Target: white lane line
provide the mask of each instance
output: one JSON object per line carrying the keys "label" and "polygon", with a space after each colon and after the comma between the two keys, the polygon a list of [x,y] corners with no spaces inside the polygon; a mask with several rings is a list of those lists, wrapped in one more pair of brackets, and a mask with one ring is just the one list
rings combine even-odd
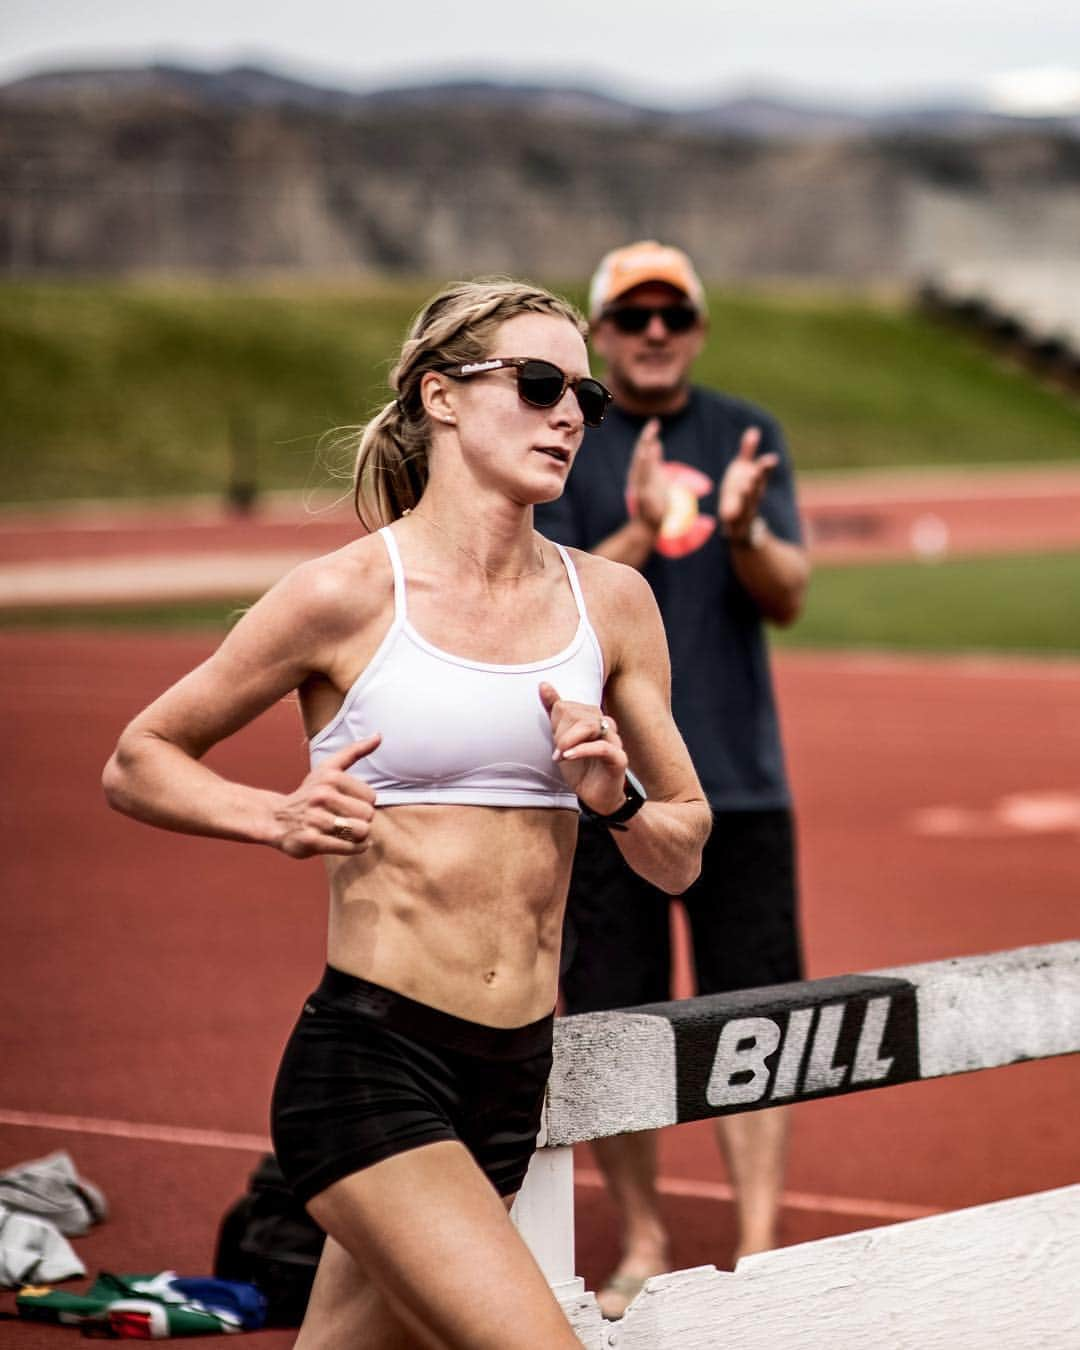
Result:
{"label": "white lane line", "polygon": [[1075,468],[1063,463],[1059,466],[1047,464],[1027,471],[1021,466],[983,472],[976,468],[929,470],[900,468],[860,474],[829,473],[805,473],[800,477],[799,505],[818,509],[862,507],[871,509],[907,503],[968,502],[1060,499],[1080,492],[1080,477]]}
{"label": "white lane line", "polygon": [[271,1151],[269,1136],[175,1126],[171,1126],[35,1112],[0,1109],[0,1125],[20,1126],[182,1145],[261,1152]]}
{"label": "white lane line", "polygon": [[202,598],[229,600],[264,590],[295,566],[312,558],[318,547],[305,550],[292,549],[239,552],[221,551],[192,554],[162,554],[76,558],[0,565],[0,600],[6,606],[98,603],[157,603],[169,600]]}
{"label": "white lane line", "polygon": [[870,675],[948,678],[1005,679],[1025,679],[1075,682],[1080,675],[1080,660],[1070,652],[1033,654],[994,652],[903,652],[872,648],[824,649],[773,647],[772,658],[776,670],[797,672],[801,668],[816,672],[861,676]]}
{"label": "white lane line", "polygon": [[[896,1220],[906,1220],[926,1217],[944,1212],[939,1208],[881,1200],[831,1196],[785,1190],[780,1200],[784,1207],[814,1212]],[[691,1179],[660,1177],[657,1184],[660,1194],[725,1202],[733,1201],[734,1193],[731,1185]],[[574,1184],[589,1188],[598,1188],[605,1184],[600,1172],[575,1167]]]}
{"label": "white lane line", "polygon": [[[0,1108],[0,1125],[52,1130],[179,1145],[263,1153],[271,1151],[271,1140],[264,1135],[5,1109]],[[783,1193],[782,1204],[789,1208],[814,1212],[900,1220],[925,1217],[942,1212],[937,1208],[885,1201],[787,1191]],[[662,1194],[729,1203],[733,1198],[732,1188],[727,1184],[680,1178],[659,1178],[658,1187]],[[593,1189],[604,1185],[600,1172],[576,1167],[574,1184]]]}

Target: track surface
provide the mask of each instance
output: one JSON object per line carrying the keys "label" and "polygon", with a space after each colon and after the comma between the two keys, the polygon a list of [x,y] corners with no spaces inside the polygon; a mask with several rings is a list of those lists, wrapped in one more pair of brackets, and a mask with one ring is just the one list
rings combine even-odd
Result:
{"label": "track surface", "polygon": [[[125,718],[208,651],[207,639],[0,635],[7,673],[2,798],[5,979],[1,984],[0,1168],[63,1146],[112,1199],[111,1220],[75,1246],[89,1269],[209,1271],[219,1215],[242,1188],[265,1138],[268,1085],[297,1006],[322,964],[321,870],[263,852],[142,830],[106,811],[97,786],[99,768]],[[1080,743],[1075,665],[899,661],[785,655],[777,672],[801,824],[804,919],[811,976],[1072,938],[1080,826],[1075,770]],[[788,1243],[1062,1184],[1077,1176],[1068,1123],[1080,1097],[1075,1061],[1061,1060],[802,1106],[797,1115],[782,1238]],[[345,512],[303,517],[282,501],[246,521],[228,520],[213,503],[177,509],[92,509],[44,517],[11,513],[0,522],[0,603],[18,603],[28,584],[52,599],[228,593],[241,563],[258,590],[298,556],[337,547],[355,532]],[[816,480],[802,494],[815,556],[824,562],[910,555],[917,540],[958,553],[1080,545],[1080,473],[1057,468],[1040,472],[902,474]],[[666,1133],[662,1164],[677,1267],[729,1261],[734,1234],[726,1186],[706,1123]],[[284,704],[213,755],[224,773],[287,788],[304,769],[296,710]],[[616,1257],[610,1210],[584,1148],[579,1159],[578,1269],[595,1288]],[[22,1347],[59,1346],[71,1332],[20,1325],[9,1338]],[[675,972],[679,995],[690,993],[683,948]],[[290,1344],[290,1332],[258,1335],[266,1348]]]}
{"label": "track surface", "polygon": [[[209,1271],[217,1223],[256,1161],[276,1059],[303,996],[322,967],[324,903],[320,868],[265,851],[151,831],[107,812],[97,785],[101,766],[123,721],[209,649],[207,638],[3,635],[5,744],[1,765],[5,975],[0,985],[0,1123],[22,1112],[34,1123],[0,1124],[0,1169],[62,1146],[112,1200],[110,1220],[74,1245],[89,1269]],[[900,660],[784,654],[777,662],[778,684],[801,825],[804,916],[810,975],[822,975],[1075,938],[1080,816],[1076,771],[1080,750],[1076,664]],[[1074,1112],[1080,1098],[1076,1059],[1060,1059],[797,1107],[783,1239],[793,1242],[1060,1185],[1077,1179]],[[734,1230],[708,1123],[667,1132],[662,1151],[676,1267],[729,1263]],[[305,768],[296,710],[285,702],[212,755],[221,771],[272,787],[291,787]],[[578,1270],[595,1289],[616,1255],[611,1212],[582,1149]],[[0,1342],[28,1348],[70,1344],[71,1331],[27,1325],[0,1330]],[[171,1140],[98,1134],[95,1120],[180,1130]],[[85,1118],[79,1129],[47,1128],[56,1115]],[[257,1335],[260,1347],[287,1346],[291,1333]],[[211,1140],[192,1141],[183,1130],[214,1131]]]}
{"label": "track surface", "polygon": [[[269,496],[251,517],[228,516],[217,502],[94,504],[48,512],[16,510],[0,514],[0,607],[216,597],[233,600],[259,594],[299,560],[340,547],[356,536],[356,524],[347,500],[314,499],[305,507],[294,497]],[[801,484],[800,503],[815,560],[842,564],[923,555],[954,556],[1080,548],[1080,469],[1061,466],[1029,469],[902,471],[814,476]]]}

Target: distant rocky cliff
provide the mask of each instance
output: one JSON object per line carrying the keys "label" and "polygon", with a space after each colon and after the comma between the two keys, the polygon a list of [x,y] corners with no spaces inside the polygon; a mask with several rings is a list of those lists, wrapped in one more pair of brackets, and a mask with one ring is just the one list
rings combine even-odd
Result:
{"label": "distant rocky cliff", "polygon": [[141,81],[82,80],[0,90],[0,263],[8,273],[157,270],[227,272],[272,268],[317,273],[407,273],[440,277],[498,271],[565,279],[585,276],[605,249],[627,238],[653,236],[682,243],[709,277],[905,278],[974,250],[1035,254],[1076,252],[1080,214],[1080,139],[1064,128],[984,125],[961,134],[913,125],[844,126],[843,134],[795,135],[789,118],[780,137],[726,130],[716,119],[679,118],[565,98],[462,97],[462,91],[384,100],[279,97],[214,98],[196,81],[164,83],[149,76]]}

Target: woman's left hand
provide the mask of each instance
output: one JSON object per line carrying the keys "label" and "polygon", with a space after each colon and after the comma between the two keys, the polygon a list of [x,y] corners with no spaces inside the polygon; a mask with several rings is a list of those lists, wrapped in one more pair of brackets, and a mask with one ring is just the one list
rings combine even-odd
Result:
{"label": "woman's left hand", "polygon": [[551,684],[543,682],[539,686],[540,699],[550,719],[555,749],[553,756],[567,784],[589,810],[599,815],[615,813],[625,800],[624,784],[628,761],[614,720],[597,707],[562,699]]}

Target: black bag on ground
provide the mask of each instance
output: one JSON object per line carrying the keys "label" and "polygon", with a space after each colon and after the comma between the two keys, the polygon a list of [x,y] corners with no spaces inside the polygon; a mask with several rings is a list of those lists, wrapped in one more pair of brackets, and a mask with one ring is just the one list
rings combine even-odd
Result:
{"label": "black bag on ground", "polygon": [[250,1177],[248,1192],[225,1213],[219,1231],[213,1271],[217,1278],[254,1282],[268,1299],[268,1325],[298,1327],[303,1319],[325,1237],[321,1229],[292,1194],[273,1155],[266,1154]]}

